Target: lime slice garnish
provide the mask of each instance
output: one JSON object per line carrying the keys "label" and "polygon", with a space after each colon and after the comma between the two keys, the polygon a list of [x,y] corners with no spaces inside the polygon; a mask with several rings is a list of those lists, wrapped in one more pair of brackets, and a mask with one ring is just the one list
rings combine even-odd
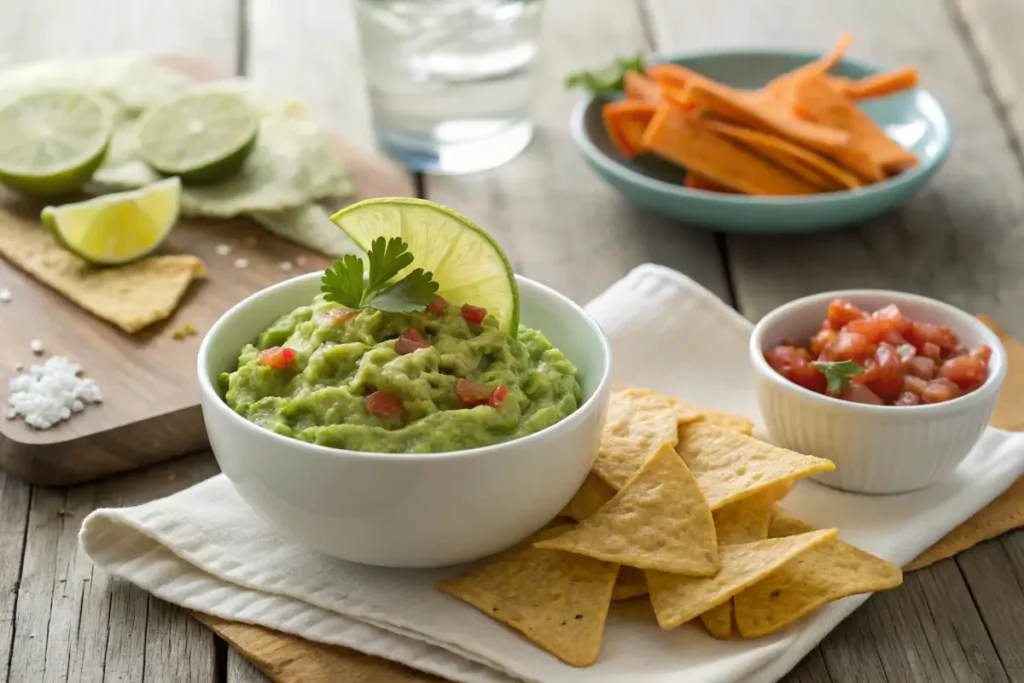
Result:
{"label": "lime slice garnish", "polygon": [[137,129],[140,154],[149,166],[164,174],[178,176],[186,183],[210,183],[225,179],[238,171],[255,146],[259,127],[259,116],[240,96],[231,93],[211,92],[196,92],[153,107],[140,118]]}
{"label": "lime slice garnish", "polygon": [[506,256],[492,237],[467,219],[451,209],[426,200],[410,198],[376,198],[353,204],[330,217],[362,249],[367,252],[376,237],[400,237],[408,244],[415,261],[399,277],[415,268],[422,268],[433,273],[433,278],[439,285],[438,294],[454,305],[469,304],[484,308],[495,317],[507,332],[514,335],[518,329],[519,313],[519,296],[513,270]]}
{"label": "lime slice garnish", "polygon": [[56,207],[48,206],[43,210],[41,219],[61,246],[90,263],[107,266],[124,264],[142,257],[154,251],[164,240],[178,219],[181,181],[174,176],[137,190],[106,195],[85,201]]}
{"label": "lime slice garnish", "polygon": [[103,159],[113,128],[113,109],[99,97],[84,92],[53,90],[22,94],[0,106],[0,181],[25,194],[39,196],[50,196],[72,192],[88,181]]}

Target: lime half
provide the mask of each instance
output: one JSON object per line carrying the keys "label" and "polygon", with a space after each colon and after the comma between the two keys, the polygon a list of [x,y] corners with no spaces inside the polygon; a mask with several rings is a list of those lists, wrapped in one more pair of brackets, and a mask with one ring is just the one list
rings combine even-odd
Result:
{"label": "lime half", "polygon": [[105,101],[91,94],[73,91],[52,90],[24,94],[0,106],[0,181],[27,195],[50,196],[72,192],[88,181],[103,159],[113,128],[113,110]]}
{"label": "lime half", "polygon": [[119,265],[138,259],[154,251],[164,240],[178,219],[181,182],[176,177],[163,180],[138,190],[106,195],[82,202],[43,209],[41,219],[61,246],[90,263],[106,266]]}
{"label": "lime half", "polygon": [[410,198],[378,198],[356,203],[334,214],[331,218],[362,250],[367,251],[376,237],[402,237],[415,259],[405,272],[418,267],[430,271],[439,286],[439,294],[452,304],[470,304],[484,308],[495,317],[507,332],[514,335],[518,329],[519,313],[519,296],[513,270],[506,256],[492,237],[464,217],[449,208],[425,200]]}
{"label": "lime half", "polygon": [[184,183],[200,184],[217,182],[231,176],[239,170],[255,146],[259,127],[259,116],[240,96],[231,93],[211,92],[196,92],[156,106],[144,113],[138,123],[139,152],[148,165],[166,175],[179,176]]}

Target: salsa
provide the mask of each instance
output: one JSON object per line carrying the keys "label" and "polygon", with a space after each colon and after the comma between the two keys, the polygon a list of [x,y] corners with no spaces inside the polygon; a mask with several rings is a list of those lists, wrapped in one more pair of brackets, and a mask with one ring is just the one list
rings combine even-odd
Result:
{"label": "salsa", "polygon": [[786,340],[765,352],[765,357],[770,366],[791,381],[807,389],[845,400],[874,405],[910,406],[945,402],[975,391],[988,379],[991,349],[983,344],[970,349],[961,344],[956,334],[947,327],[908,319],[894,303],[869,313],[842,299],[830,302],[827,317],[817,332],[807,340]]}
{"label": "salsa", "polygon": [[370,308],[354,310],[319,297],[280,318],[240,351],[236,370],[221,375],[220,381],[227,405],[249,420],[279,434],[322,445],[353,450],[392,453],[426,453],[468,449],[516,439],[551,426],[578,409],[582,392],[575,366],[538,331],[521,325],[515,337],[505,332],[485,309],[469,305],[454,306],[437,296],[422,312],[391,313]]}

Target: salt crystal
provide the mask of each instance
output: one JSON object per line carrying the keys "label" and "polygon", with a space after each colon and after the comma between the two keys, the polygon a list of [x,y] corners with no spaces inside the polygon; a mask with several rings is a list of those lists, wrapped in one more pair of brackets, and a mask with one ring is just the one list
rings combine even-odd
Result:
{"label": "salt crystal", "polygon": [[283,261],[278,264],[280,269],[284,272],[288,272],[292,270],[293,266],[292,262],[287,261]]}
{"label": "salt crystal", "polygon": [[248,259],[244,258],[239,258],[235,260],[234,265],[236,268],[243,269],[247,268],[249,265]]}
{"label": "salt crystal", "polygon": [[11,291],[6,288],[2,288],[4,289],[0,289],[0,303],[7,303],[11,301],[12,295]]}
{"label": "salt crystal", "polygon": [[232,250],[231,246],[227,244],[219,244],[215,246],[215,253],[220,256],[226,256],[230,254]]}
{"label": "salt crystal", "polygon": [[93,380],[79,377],[80,368],[78,364],[63,356],[51,356],[43,365],[32,365],[28,372],[12,377],[9,382],[9,418],[23,416],[26,423],[38,429],[47,429],[83,410],[87,404],[101,403],[102,397],[99,387]]}
{"label": "salt crystal", "polygon": [[44,351],[44,347],[42,341],[37,339],[30,340],[30,349],[33,353],[37,355],[41,355]]}

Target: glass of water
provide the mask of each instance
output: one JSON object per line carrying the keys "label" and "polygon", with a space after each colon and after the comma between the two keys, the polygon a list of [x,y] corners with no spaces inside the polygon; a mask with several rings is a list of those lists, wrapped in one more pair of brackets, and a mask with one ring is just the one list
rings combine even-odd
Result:
{"label": "glass of water", "polygon": [[457,174],[500,166],[521,152],[533,136],[529,108],[532,77],[539,47],[541,0],[356,0],[362,54],[378,141],[383,150],[416,171]]}

